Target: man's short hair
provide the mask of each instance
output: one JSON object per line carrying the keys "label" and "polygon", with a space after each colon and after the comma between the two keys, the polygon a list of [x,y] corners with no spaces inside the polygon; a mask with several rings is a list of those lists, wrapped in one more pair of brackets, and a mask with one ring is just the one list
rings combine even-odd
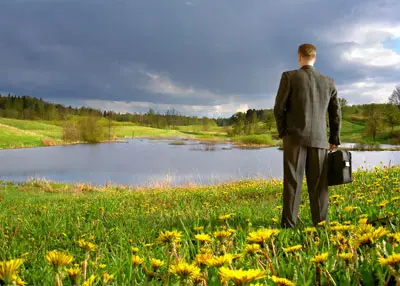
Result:
{"label": "man's short hair", "polygon": [[298,53],[303,57],[309,59],[315,59],[316,57],[316,48],[314,45],[310,44],[301,44],[298,49]]}

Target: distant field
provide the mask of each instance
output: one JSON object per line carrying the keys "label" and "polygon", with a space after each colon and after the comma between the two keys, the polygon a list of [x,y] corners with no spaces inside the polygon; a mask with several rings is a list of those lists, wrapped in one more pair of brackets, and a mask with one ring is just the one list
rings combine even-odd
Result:
{"label": "distant field", "polygon": [[[244,135],[234,138],[227,137],[230,127],[223,127],[213,126],[205,131],[202,125],[176,126],[170,129],[162,129],[142,126],[138,126],[130,122],[118,122],[114,121],[112,125],[112,130],[113,136],[118,138],[151,137],[155,138],[162,137],[176,137],[212,140],[228,140],[232,139],[237,144],[248,144],[269,145],[277,143],[273,139],[277,139],[276,127],[271,129],[272,138],[267,132],[267,128],[264,123],[258,123],[256,131],[256,135]],[[0,118],[0,149],[11,148],[17,148],[66,144],[62,139],[62,129],[63,121],[33,121],[3,118]],[[342,125],[341,136],[342,142],[367,143],[373,143],[372,137],[366,135],[366,124],[360,121],[353,121],[343,120]],[[381,128],[377,136],[377,143],[385,144],[389,143],[390,127]],[[101,119],[103,125],[108,127],[108,121],[105,119]],[[395,126],[394,131],[400,130],[400,126]],[[74,119],[77,120],[80,118],[75,116]]]}
{"label": "distant field", "polygon": [[15,148],[32,147],[41,146],[62,144],[61,135],[62,137],[62,129],[59,127],[54,125],[41,123],[40,122],[12,119],[0,118],[0,149],[9,148]]}

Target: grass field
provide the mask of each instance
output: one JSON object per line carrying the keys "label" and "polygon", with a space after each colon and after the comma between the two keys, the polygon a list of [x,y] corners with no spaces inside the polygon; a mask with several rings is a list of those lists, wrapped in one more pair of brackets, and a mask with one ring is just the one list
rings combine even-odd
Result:
{"label": "grass field", "polygon": [[[131,189],[123,187],[93,187],[89,185],[79,185],[71,186],[38,181],[23,183],[3,183],[0,189],[0,259],[0,279],[14,281],[19,277],[30,285],[62,285],[95,285],[179,285],[193,285],[205,279],[208,285],[247,285],[254,280],[263,285],[315,285],[319,280],[324,285],[384,285],[389,282],[399,281],[400,251],[400,166],[389,169],[376,167],[373,171],[367,172],[360,170],[355,175],[353,184],[335,187],[330,190],[330,224],[316,228],[311,225],[306,189],[303,188],[298,227],[290,230],[279,229],[282,181],[242,181],[214,186],[184,187],[172,189]],[[71,279],[83,281],[84,274],[87,280],[94,279],[94,284],[71,283]]]}
{"label": "grass field", "polygon": [[[161,129],[135,125],[129,122],[113,122],[112,131],[113,136],[117,138],[126,138],[141,137],[158,138],[177,137],[191,139],[222,141],[233,140],[231,141],[244,147],[249,146],[270,146],[278,143],[277,138],[277,133],[275,128],[271,129],[271,135],[267,134],[265,124],[259,123],[257,127],[258,134],[254,135],[245,135],[232,138],[228,136],[229,127],[211,127],[210,130],[204,131],[202,125],[179,126],[169,129]],[[62,121],[34,121],[0,118],[0,149],[59,145],[67,143],[62,140]],[[365,135],[366,131],[365,123],[361,122],[343,120],[341,134],[342,142],[366,143],[370,144],[374,142],[371,137]],[[388,140],[390,132],[390,128],[383,128],[378,134],[377,143],[389,144]],[[102,123],[107,126],[109,121],[102,119]],[[400,130],[400,126],[396,126],[394,130]],[[78,120],[79,116],[74,119]]]}

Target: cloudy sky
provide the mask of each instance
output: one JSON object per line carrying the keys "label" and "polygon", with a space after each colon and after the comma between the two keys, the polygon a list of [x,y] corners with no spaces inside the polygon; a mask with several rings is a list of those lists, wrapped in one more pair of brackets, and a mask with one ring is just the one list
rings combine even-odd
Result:
{"label": "cloudy sky", "polygon": [[76,106],[83,105],[123,112],[146,112],[150,107],[161,112],[173,108],[186,115],[229,116],[236,111],[251,108],[269,108],[273,106],[282,71],[297,68],[297,46],[308,41],[317,47],[317,70],[334,78],[340,96],[355,104],[386,101],[396,85],[400,83],[400,1],[396,0],[240,0],[113,0],[0,0],[0,91],[39,97],[48,100]]}

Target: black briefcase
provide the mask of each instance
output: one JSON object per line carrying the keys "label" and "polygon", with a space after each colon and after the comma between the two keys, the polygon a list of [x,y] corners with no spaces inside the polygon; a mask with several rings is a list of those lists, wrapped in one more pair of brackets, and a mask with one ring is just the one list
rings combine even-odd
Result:
{"label": "black briefcase", "polygon": [[347,150],[336,150],[328,153],[328,186],[332,186],[337,185],[350,183],[353,181],[352,176],[352,162],[351,153]]}

